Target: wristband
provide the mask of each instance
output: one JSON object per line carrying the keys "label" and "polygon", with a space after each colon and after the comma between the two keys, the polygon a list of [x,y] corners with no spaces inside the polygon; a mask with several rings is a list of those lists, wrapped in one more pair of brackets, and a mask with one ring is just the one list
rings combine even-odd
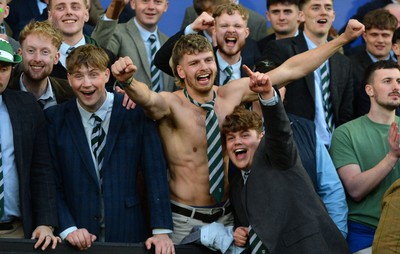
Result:
{"label": "wristband", "polygon": [[130,86],[133,80],[133,77],[132,77],[126,82],[122,82],[124,83],[117,81],[117,85],[123,89],[125,89],[125,88]]}

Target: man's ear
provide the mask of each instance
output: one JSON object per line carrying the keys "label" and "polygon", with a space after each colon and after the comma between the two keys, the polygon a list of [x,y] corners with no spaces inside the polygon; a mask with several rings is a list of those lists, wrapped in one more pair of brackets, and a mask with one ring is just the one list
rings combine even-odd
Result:
{"label": "man's ear", "polygon": [[179,65],[177,65],[176,68],[178,76],[182,79],[185,79],[185,72],[184,72],[182,67]]}
{"label": "man's ear", "polygon": [[368,96],[370,97],[374,97],[374,91],[372,87],[372,85],[368,84],[365,85],[365,90]]}

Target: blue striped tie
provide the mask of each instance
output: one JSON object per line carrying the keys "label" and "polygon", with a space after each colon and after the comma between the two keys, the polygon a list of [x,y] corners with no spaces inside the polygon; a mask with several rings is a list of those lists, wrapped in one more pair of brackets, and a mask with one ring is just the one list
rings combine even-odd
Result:
{"label": "blue striped tie", "polygon": [[224,173],[223,160],[222,149],[219,126],[217,117],[213,109],[216,96],[215,91],[213,95],[213,100],[205,103],[201,104],[196,101],[190,96],[184,87],[184,93],[187,98],[195,105],[207,110],[206,120],[206,124],[207,146],[208,146],[207,150],[209,173],[210,193],[214,198],[218,202],[222,201],[224,194]]}
{"label": "blue striped tie", "polygon": [[2,156],[1,143],[0,145],[0,218],[2,218],[4,214],[4,187],[3,170]]}
{"label": "blue striped tie", "polygon": [[151,44],[151,62],[150,66],[151,76],[152,90],[156,92],[159,92],[161,89],[160,81],[161,77],[161,73],[159,69],[154,65],[154,58],[157,51],[156,38],[157,37],[153,34],[151,34],[149,38],[149,40]]}
{"label": "blue striped tie", "polygon": [[102,121],[100,117],[95,114],[91,115],[94,119],[94,127],[92,131],[91,139],[91,143],[92,151],[97,162],[100,180],[100,183],[102,183],[102,171],[104,155],[105,139],[105,132],[101,125]]}
{"label": "blue striped tie", "polygon": [[329,129],[332,132],[334,128],[333,117],[332,106],[330,92],[330,78],[328,70],[327,65],[325,62],[320,70],[321,78],[321,82],[323,101],[325,117],[326,122]]}
{"label": "blue striped tie", "polygon": [[249,227],[249,244],[251,249],[251,253],[254,254],[264,254],[268,253],[267,250],[260,239],[257,235],[253,229],[251,225]]}

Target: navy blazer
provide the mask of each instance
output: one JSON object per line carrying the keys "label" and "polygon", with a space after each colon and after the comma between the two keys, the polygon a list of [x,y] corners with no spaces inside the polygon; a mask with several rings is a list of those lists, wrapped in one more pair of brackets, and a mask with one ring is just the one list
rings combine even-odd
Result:
{"label": "navy blazer", "polygon": [[[348,121],[353,119],[353,79],[350,61],[347,57],[336,52],[329,60],[330,78],[330,89],[334,122],[336,127]],[[291,113],[314,121],[315,115],[315,89],[314,74],[312,71],[310,74],[287,85],[285,99],[285,108],[288,113]],[[309,50],[305,39],[303,33],[299,33],[296,37],[272,41],[267,44],[263,58],[269,59],[279,65],[291,57]]]}
{"label": "navy blazer", "polygon": [[[115,94],[108,133],[106,137],[105,153],[103,164],[103,189],[105,233],[105,242],[142,242],[148,237],[144,222],[144,218],[137,185],[137,177],[140,170],[144,173],[147,195],[147,201],[150,211],[150,228],[157,228],[172,229],[172,224],[167,177],[167,169],[163,154],[161,143],[154,122],[146,117],[142,109],[138,105],[135,109],[127,110],[121,106],[123,95]],[[72,226],[85,229],[99,237],[101,214],[99,184],[91,154],[91,150],[86,137],[78,108],[76,99],[72,99],[63,104],[52,107],[45,111],[49,124],[49,136],[52,160],[56,173],[60,232]]]}
{"label": "navy blazer", "polygon": [[53,174],[48,146],[46,122],[43,112],[36,101],[33,95],[29,93],[11,90],[7,88],[2,94],[3,101],[7,107],[13,131],[14,153],[19,183],[19,192],[21,215],[25,238],[31,238],[32,233],[35,228],[40,225],[49,225],[55,227],[57,226],[56,197],[55,192],[55,183]]}
{"label": "navy blazer", "polygon": [[265,126],[268,126],[262,139],[254,155],[251,171],[244,186],[240,178],[232,180],[230,198],[234,208],[235,224],[245,226],[250,224],[264,245],[268,249],[268,253],[278,253],[293,254],[297,253],[318,254],[341,254],[350,253],[346,241],[330,217],[318,195],[317,195],[309,178],[301,163],[292,134],[290,123],[281,101],[277,105],[273,106],[262,107]]}

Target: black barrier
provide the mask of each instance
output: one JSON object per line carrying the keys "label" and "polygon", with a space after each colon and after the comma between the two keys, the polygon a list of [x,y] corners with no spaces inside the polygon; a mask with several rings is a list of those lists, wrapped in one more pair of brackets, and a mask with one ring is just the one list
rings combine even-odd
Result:
{"label": "black barrier", "polygon": [[[113,243],[103,243],[97,242],[93,243],[92,247],[84,251],[80,251],[76,248],[72,246],[67,243],[58,244],[56,250],[49,249],[44,251],[36,250],[33,248],[35,241],[26,239],[0,239],[0,254],[12,254],[21,253],[28,254],[41,253],[64,254],[71,254],[75,253],[86,254],[113,254],[117,253],[126,254],[149,254],[154,253],[154,248],[148,251],[143,244],[135,244]],[[203,246],[197,245],[181,245],[175,247],[176,254],[217,254],[221,252],[214,252],[208,249]]]}

